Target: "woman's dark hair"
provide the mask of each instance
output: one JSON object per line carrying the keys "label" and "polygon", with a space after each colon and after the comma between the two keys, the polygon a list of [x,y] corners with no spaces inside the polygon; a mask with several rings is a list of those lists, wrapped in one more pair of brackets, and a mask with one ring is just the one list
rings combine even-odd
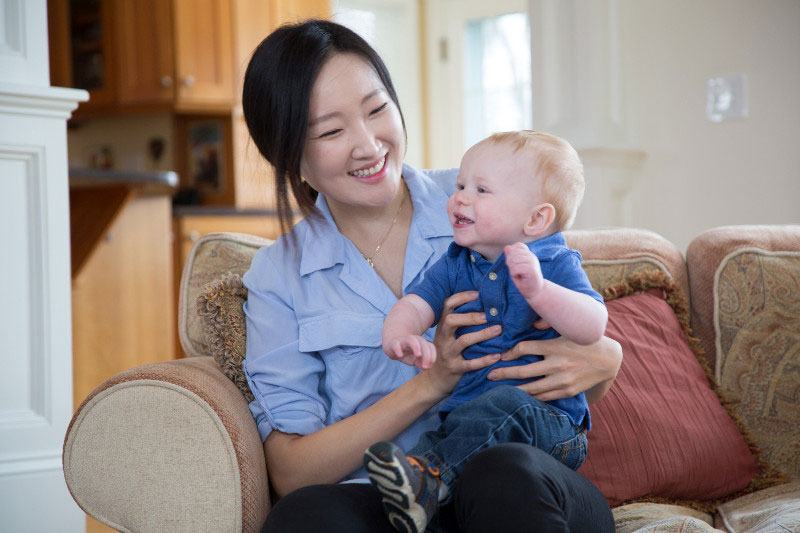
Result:
{"label": "woman's dark hair", "polygon": [[[373,48],[362,38],[350,29],[329,21],[312,19],[300,23],[282,26],[266,37],[253,52],[244,77],[242,100],[244,117],[252,139],[262,156],[274,167],[278,214],[282,231],[288,231],[293,224],[294,218],[287,191],[287,182],[304,217],[312,219],[320,215],[314,204],[318,194],[300,178],[300,168],[307,131],[310,98],[313,85],[322,67],[333,53],[351,53],[360,56],[373,67],[386,89],[389,96],[399,109],[399,102],[386,66]],[[405,124],[401,113],[404,132]]]}

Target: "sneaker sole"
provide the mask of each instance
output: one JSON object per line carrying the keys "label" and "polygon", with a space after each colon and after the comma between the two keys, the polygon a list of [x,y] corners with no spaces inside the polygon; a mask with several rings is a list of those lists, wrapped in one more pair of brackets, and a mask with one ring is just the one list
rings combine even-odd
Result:
{"label": "sneaker sole", "polygon": [[424,508],[415,501],[416,495],[406,474],[397,457],[392,452],[392,448],[382,442],[369,448],[365,454],[365,468],[372,483],[382,495],[382,502],[387,516],[395,529],[412,533],[419,533],[424,531],[427,521],[427,516]]}

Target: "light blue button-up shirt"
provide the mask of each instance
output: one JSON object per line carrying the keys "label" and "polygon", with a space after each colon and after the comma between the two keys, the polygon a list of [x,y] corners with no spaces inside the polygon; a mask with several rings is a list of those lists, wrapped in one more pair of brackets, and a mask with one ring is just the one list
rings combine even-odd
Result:
{"label": "light blue button-up shirt", "polygon": [[[243,367],[255,399],[249,404],[263,441],[274,428],[285,433],[306,435],[363,410],[414,376],[418,369],[387,358],[382,349],[382,326],[386,315],[397,299],[352,243],[337,230],[324,197],[320,195],[316,204],[324,217],[311,225],[304,219],[292,229],[297,247],[284,235],[273,245],[259,250],[243,280],[249,292],[244,308],[247,321],[247,354]],[[448,249],[453,233],[446,212],[446,200],[454,190],[457,169],[424,172],[404,164],[403,177],[410,192],[414,208],[407,245],[403,275],[403,293]],[[435,406],[394,440],[403,450],[412,447],[422,432],[435,429],[439,422]],[[345,479],[366,477],[362,468]],[[433,328],[425,336],[432,339]]]}

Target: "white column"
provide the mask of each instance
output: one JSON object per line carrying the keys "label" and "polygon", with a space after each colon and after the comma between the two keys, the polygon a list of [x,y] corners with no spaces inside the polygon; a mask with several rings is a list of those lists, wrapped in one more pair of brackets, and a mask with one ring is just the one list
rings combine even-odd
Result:
{"label": "white column", "polygon": [[0,309],[0,442],[0,531],[85,531],[85,517],[68,493],[61,466],[62,440],[72,414],[72,376],[69,225],[66,136],[66,121],[79,101],[89,98],[85,91],[49,87],[46,0],[0,0],[0,192],[0,277],[4,302]]}
{"label": "white column", "polygon": [[528,0],[531,20],[533,127],[565,137],[576,147],[584,163],[586,179],[586,193],[574,227],[629,226],[635,223],[631,218],[630,193],[640,179],[645,153],[630,141],[627,125],[619,30],[619,0]]}

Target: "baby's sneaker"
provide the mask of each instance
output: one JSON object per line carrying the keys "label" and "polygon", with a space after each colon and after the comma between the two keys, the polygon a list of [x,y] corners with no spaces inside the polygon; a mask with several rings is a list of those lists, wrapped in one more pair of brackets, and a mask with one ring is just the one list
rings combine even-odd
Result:
{"label": "baby's sneaker", "polygon": [[379,442],[369,447],[364,456],[364,465],[371,483],[382,495],[382,503],[388,519],[395,529],[406,532],[421,533],[425,531],[426,526],[438,510],[439,471],[430,465],[424,457],[405,456],[401,448],[390,442]]}

